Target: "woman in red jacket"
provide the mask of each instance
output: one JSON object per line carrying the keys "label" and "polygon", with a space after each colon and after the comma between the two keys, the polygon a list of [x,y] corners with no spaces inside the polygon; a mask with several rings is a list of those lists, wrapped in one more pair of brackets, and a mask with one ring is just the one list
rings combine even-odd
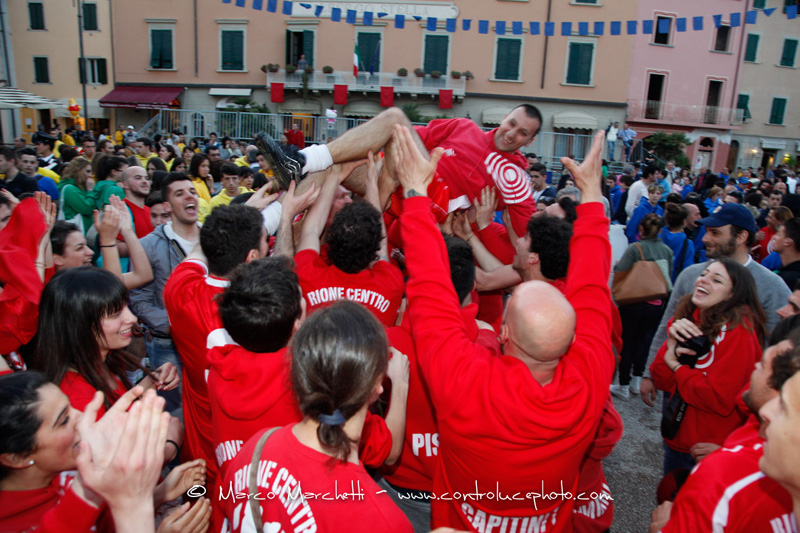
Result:
{"label": "woman in red jacket", "polygon": [[[330,533],[393,532],[411,533],[413,529],[407,518],[365,470],[358,457],[358,445],[368,408],[383,391],[382,382],[389,364],[389,349],[385,330],[371,312],[358,303],[340,301],[311,315],[298,330],[292,341],[291,381],[304,420],[270,432],[267,428],[255,434],[232,460],[219,490],[220,501],[232,532],[255,531],[322,531]],[[404,359],[396,354],[393,358],[393,364]]]}
{"label": "woman in red jacket", "polygon": [[[765,318],[764,312],[759,302],[753,277],[745,267],[730,258],[722,258],[709,264],[695,283],[695,290],[681,299],[669,327],[669,336],[651,366],[651,373],[657,388],[673,396],[677,390],[686,404],[685,414],[675,435],[665,439],[665,474],[675,468],[693,468],[691,449],[697,443],[715,443],[721,445],[729,433],[743,422],[743,415],[737,409],[737,396],[748,383],[750,374],[761,357]],[[684,356],[697,355],[694,351],[679,344],[695,337],[704,337],[711,343],[708,353],[697,358],[695,365],[681,363],[687,361]]]}

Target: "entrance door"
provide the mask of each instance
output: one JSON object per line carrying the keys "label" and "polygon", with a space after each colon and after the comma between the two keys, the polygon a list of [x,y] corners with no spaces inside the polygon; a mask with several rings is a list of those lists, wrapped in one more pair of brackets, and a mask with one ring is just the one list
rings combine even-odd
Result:
{"label": "entrance door", "polygon": [[721,98],[723,82],[718,80],[709,80],[708,92],[707,94],[705,114],[704,119],[704,123],[711,124],[717,124],[719,113],[719,107]]}
{"label": "entrance door", "polygon": [[650,73],[649,78],[645,118],[657,120],[661,118],[661,104],[663,96],[663,90],[666,76],[664,74]]}

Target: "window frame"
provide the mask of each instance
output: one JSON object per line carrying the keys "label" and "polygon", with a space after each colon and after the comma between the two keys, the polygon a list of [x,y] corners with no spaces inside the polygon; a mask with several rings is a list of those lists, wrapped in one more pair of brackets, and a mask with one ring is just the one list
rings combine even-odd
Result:
{"label": "window frame", "polygon": [[[758,0],[754,0],[752,9],[756,9],[761,10],[766,9],[767,5],[767,0]],[[757,7],[756,2],[758,2],[760,1],[764,2],[762,6],[758,6]]]}
{"label": "window frame", "polygon": [[[716,53],[721,53],[732,54],[731,49],[732,28],[729,22],[722,22],[719,28],[715,28],[716,30],[713,35],[712,45],[710,51]],[[718,40],[719,32],[723,27],[726,28],[728,33],[726,42],[726,46],[725,50],[717,50],[716,45]]]}
{"label": "window frame", "polygon": [[[376,69],[376,75],[381,72],[385,65],[384,61],[385,37],[383,28],[379,27],[361,26],[357,26],[355,29],[354,39],[356,43],[358,43],[359,35],[363,33],[366,34],[374,34],[378,35],[379,50],[378,59],[378,69]],[[369,73],[369,68],[366,68],[365,72]],[[359,72],[362,71],[359,65]],[[364,59],[362,56],[362,62]]]}
{"label": "window frame", "polygon": [[[427,37],[432,36],[445,37],[448,43],[446,64],[445,68],[442,72],[442,77],[449,76],[452,63],[452,48],[453,42],[452,35],[445,32],[424,30],[422,36],[422,46],[420,64],[421,68],[425,71],[425,59],[427,48]],[[425,74],[429,74],[427,70]]]}
{"label": "window frame", "polygon": [[[35,55],[37,56],[33,56],[33,65],[34,67],[33,72],[34,84],[52,84],[49,68],[49,56]],[[38,70],[37,65],[37,59],[44,59],[45,63],[47,75],[47,81],[41,81],[37,79]]]}
{"label": "window frame", "polygon": [[[100,31],[98,11],[98,2],[85,2],[85,1],[81,3],[83,8],[82,19],[82,30],[85,32],[96,32]],[[94,28],[86,28],[86,10],[87,6],[94,6],[94,21],[96,25]]]}
{"label": "window frame", "polygon": [[[786,120],[786,112],[789,108],[789,96],[779,95],[772,95],[771,100],[769,115],[767,125],[776,126],[785,126]],[[785,104],[784,105],[782,117],[782,121],[778,123],[771,122],[773,111],[774,106],[776,100],[784,100]]]}
{"label": "window frame", "polygon": [[[106,58],[102,57],[84,57],[85,61],[83,65],[83,70],[80,74],[82,79],[85,79],[87,85],[93,86],[108,85],[108,62]],[[100,62],[104,65],[101,73]],[[106,76],[101,76],[102,72]],[[80,66],[80,57],[79,59],[79,68]]]}
{"label": "window frame", "polygon": [[[148,44],[147,71],[177,71],[176,43],[175,34],[175,20],[169,21],[162,20],[158,21],[148,21]],[[170,32],[171,36],[171,53],[172,67],[152,67],[153,41],[153,31],[158,31],[160,30],[166,30]]]}
{"label": "window frame", "polygon": [[[47,31],[47,27],[44,9],[44,1],[27,1],[28,11],[28,21],[29,25],[28,30],[31,31]],[[40,10],[42,27],[40,28],[34,28],[32,23],[33,21],[31,15],[31,5],[38,5]]]}
{"label": "window frame", "polygon": [[[746,34],[745,45],[745,49],[743,58],[743,62],[756,64],[759,63],[759,53],[761,50],[761,42],[762,34],[759,32],[749,32]],[[747,46],[751,35],[758,39],[758,42],[756,46],[755,57],[754,59],[750,60],[747,59]]]}
{"label": "window frame", "polygon": [[[800,38],[793,36],[783,36],[783,45],[781,48],[781,52],[776,66],[783,68],[797,68],[797,63],[798,49],[800,49]],[[791,65],[785,65],[782,63],[783,59],[783,55],[788,41],[793,41],[796,43],[794,53],[793,60]]]}
{"label": "window frame", "polygon": [[[654,15],[654,23],[653,34],[650,43],[655,46],[659,46],[674,47],[675,26],[676,24],[677,15],[673,13],[656,12]],[[655,42],[656,36],[661,35],[658,31],[658,22],[659,18],[670,19],[670,30],[667,36],[668,43],[659,43]]]}
{"label": "window frame", "polygon": [[[737,94],[737,104],[735,109],[744,109],[745,113],[743,113],[743,121],[746,122],[752,118],[752,113],[750,110],[752,95],[750,92],[745,92],[743,93],[741,92]],[[739,106],[740,99],[745,96],[747,100],[745,109]]]}
{"label": "window frame", "polygon": [[[523,76],[524,56],[525,40],[523,36],[505,35],[495,35],[493,52],[491,73],[489,81],[498,82],[520,83],[524,83]],[[517,79],[505,79],[495,77],[497,68],[497,64],[499,43],[501,39],[518,41],[520,45],[518,68],[518,74]]]}
{"label": "window frame", "polygon": [[[224,73],[247,73],[247,33],[246,20],[227,20],[217,19],[218,29],[218,67],[217,72]],[[242,32],[242,69],[224,69],[223,56],[223,34],[228,31],[233,32]]]}
{"label": "window frame", "polygon": [[[582,87],[586,87],[590,88],[595,87],[595,69],[597,61],[597,46],[598,42],[596,37],[569,37],[567,40],[567,44],[565,56],[564,70],[561,86]],[[570,50],[572,44],[592,44],[592,60],[589,75],[589,84],[580,84],[568,82],[569,67],[570,61]]]}

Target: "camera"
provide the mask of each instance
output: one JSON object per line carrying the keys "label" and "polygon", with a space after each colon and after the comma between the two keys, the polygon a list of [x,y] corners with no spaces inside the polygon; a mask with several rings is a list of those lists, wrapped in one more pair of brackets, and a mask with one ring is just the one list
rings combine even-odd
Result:
{"label": "camera", "polygon": [[678,343],[678,346],[694,351],[697,355],[682,354],[678,354],[678,361],[682,364],[694,368],[695,365],[698,359],[706,355],[711,350],[711,343],[706,336],[697,336]]}

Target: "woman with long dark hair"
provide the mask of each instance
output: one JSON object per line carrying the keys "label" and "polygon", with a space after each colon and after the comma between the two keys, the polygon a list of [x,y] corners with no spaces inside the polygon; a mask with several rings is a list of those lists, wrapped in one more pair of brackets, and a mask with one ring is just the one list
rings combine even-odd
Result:
{"label": "woman with long dark hair", "polygon": [[[668,338],[659,351],[650,369],[656,387],[672,396],[677,392],[685,403],[685,412],[675,435],[665,439],[664,473],[677,468],[692,469],[694,462],[691,455],[692,447],[700,442],[722,445],[729,433],[743,422],[744,418],[737,408],[737,396],[748,382],[755,363],[761,359],[766,319],[758,297],[754,279],[747,268],[730,258],[720,258],[708,265],[695,283],[695,290],[680,300],[668,328]],[[705,342],[708,347],[707,353],[703,354],[699,342]],[[685,346],[690,339],[694,339],[693,348]]]}
{"label": "woman with long dark hair", "polygon": [[[303,417],[303,421],[272,431],[266,429],[256,434],[242,448],[229,467],[222,488],[239,493],[259,493],[251,502],[229,498],[221,502],[233,532],[262,530],[262,523],[277,524],[285,530],[295,530],[299,520],[308,524],[307,528],[330,532],[411,532],[413,527],[387,494],[371,478],[358,459],[358,445],[368,408],[383,391],[382,383],[389,363],[389,350],[385,330],[371,313],[359,304],[342,300],[311,315],[298,330],[292,342],[291,380]],[[253,461],[260,470],[266,465],[278,475],[259,475],[253,486],[248,486],[248,472]],[[268,497],[277,487],[281,494],[285,491],[296,505],[284,506],[280,497]],[[337,485],[339,492],[354,489],[353,498],[332,498]],[[305,498],[309,493],[330,494],[330,498]],[[292,479],[289,484],[275,481],[279,479]],[[357,516],[358,520],[342,520]]]}
{"label": "woman with long dark hair", "polygon": [[210,173],[210,161],[207,155],[203,154],[194,154],[189,164],[189,175],[197,191],[199,197],[203,199],[207,202],[211,201],[210,191],[213,187],[213,180]]}

